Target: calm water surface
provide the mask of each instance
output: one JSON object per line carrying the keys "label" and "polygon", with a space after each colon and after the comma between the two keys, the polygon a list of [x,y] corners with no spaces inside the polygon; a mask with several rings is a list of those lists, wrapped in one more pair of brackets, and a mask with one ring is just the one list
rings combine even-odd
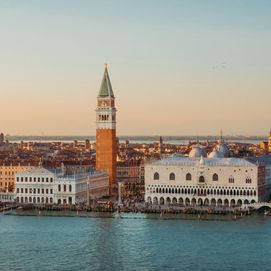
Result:
{"label": "calm water surface", "polygon": [[251,217],[236,221],[213,221],[179,220],[124,219],[98,218],[46,217],[29,217],[7,216],[0,215],[0,270],[134,270],[240,270],[271,270],[271,218]]}

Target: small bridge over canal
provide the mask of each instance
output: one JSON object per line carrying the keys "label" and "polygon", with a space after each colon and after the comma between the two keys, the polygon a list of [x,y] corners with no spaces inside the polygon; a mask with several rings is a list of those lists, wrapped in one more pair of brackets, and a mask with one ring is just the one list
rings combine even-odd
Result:
{"label": "small bridge over canal", "polygon": [[266,207],[271,209],[271,202],[256,202],[258,203],[247,204],[243,205],[244,208],[248,208],[259,209],[263,207]]}

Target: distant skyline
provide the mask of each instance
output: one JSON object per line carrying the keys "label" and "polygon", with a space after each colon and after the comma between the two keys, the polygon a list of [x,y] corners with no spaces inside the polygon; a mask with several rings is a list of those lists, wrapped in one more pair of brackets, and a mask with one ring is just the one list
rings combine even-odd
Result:
{"label": "distant skyline", "polygon": [[271,1],[235,0],[224,1],[198,0],[168,0],[64,1],[52,1],[16,0],[0,2],[0,90],[1,98],[0,113],[1,117],[0,132],[13,135],[95,135],[95,116],[96,100],[103,75],[104,63],[108,63],[109,74],[116,99],[117,113],[117,134],[122,136],[141,135],[173,135],[184,136],[219,135],[221,128],[225,135],[250,135],[263,136],[268,134],[271,127],[270,107],[271,101]]}

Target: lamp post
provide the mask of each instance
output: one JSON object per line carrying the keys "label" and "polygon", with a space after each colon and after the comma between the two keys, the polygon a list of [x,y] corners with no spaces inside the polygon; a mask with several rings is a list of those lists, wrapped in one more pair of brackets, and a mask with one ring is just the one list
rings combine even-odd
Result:
{"label": "lamp post", "polygon": [[89,176],[87,179],[87,205],[90,206],[90,201],[89,188]]}
{"label": "lamp post", "polygon": [[121,192],[122,182],[118,182],[118,206],[122,206],[123,205],[121,197]]}

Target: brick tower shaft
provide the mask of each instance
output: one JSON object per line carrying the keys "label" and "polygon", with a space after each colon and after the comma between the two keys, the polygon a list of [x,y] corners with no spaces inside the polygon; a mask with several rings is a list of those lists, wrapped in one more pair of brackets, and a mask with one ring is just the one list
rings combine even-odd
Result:
{"label": "brick tower shaft", "polygon": [[116,163],[117,151],[116,128],[116,116],[115,99],[113,91],[109,77],[107,66],[105,66],[104,74],[101,86],[97,100],[96,117],[96,170],[107,170],[109,173],[109,190],[111,195],[113,185],[116,180]]}

